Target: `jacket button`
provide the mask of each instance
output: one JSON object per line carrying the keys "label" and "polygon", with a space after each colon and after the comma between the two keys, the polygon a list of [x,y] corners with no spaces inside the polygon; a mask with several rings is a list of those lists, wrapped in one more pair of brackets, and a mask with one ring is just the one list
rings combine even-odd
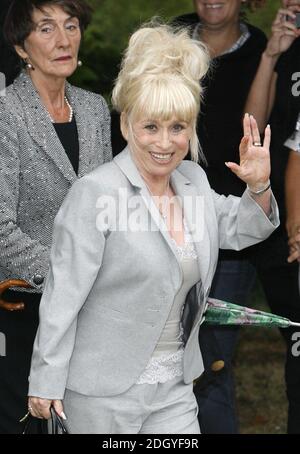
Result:
{"label": "jacket button", "polygon": [[41,285],[43,283],[44,279],[44,277],[38,274],[36,274],[35,276],[34,274],[33,280],[34,284],[39,285]]}

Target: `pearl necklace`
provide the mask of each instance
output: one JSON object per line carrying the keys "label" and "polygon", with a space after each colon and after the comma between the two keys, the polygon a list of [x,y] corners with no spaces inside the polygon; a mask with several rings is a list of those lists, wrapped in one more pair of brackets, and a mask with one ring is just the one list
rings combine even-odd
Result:
{"label": "pearl necklace", "polygon": [[[67,97],[65,95],[64,99],[68,107],[70,112],[68,120],[69,123],[71,123],[73,116],[73,109],[69,102],[68,101]],[[54,120],[51,116],[49,112],[48,113],[48,114],[52,123],[56,123],[56,121],[54,121]]]}

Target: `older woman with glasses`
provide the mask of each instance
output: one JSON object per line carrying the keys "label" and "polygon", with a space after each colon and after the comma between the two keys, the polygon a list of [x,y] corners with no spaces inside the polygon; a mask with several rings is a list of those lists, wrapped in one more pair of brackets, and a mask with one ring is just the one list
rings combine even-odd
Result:
{"label": "older woman with glasses", "polygon": [[26,395],[32,346],[38,323],[38,309],[43,287],[43,282],[48,270],[54,218],[69,189],[77,179],[101,164],[111,159],[110,134],[110,115],[104,99],[100,96],[72,86],[66,81],[82,63],[77,59],[83,32],[90,21],[91,11],[85,0],[14,0],[8,12],[4,29],[6,37],[21,59],[24,68],[18,78],[7,89],[6,96],[0,98],[0,273],[3,278],[23,279],[33,288],[28,292],[7,291],[6,299],[12,301],[22,300],[22,304],[17,304],[14,308],[20,310],[8,312],[4,304],[0,310],[0,330],[6,337],[6,355],[0,358],[0,433],[18,433],[22,428],[18,422],[26,410]]}

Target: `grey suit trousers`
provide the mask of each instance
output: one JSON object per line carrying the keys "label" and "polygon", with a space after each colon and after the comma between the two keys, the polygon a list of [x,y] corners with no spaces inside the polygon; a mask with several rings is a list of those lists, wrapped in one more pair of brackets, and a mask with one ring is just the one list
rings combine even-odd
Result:
{"label": "grey suit trousers", "polygon": [[64,400],[64,411],[67,417],[66,425],[72,434],[199,434],[200,430],[197,418],[198,409],[192,384],[185,384],[181,375],[165,383],[147,384],[135,384],[127,391],[119,395],[106,397],[90,397],[71,391],[67,389]]}

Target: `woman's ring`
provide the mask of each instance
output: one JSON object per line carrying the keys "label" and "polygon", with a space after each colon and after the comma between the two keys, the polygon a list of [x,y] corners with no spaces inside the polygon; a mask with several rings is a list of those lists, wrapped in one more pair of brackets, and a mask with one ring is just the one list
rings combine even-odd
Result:
{"label": "woman's ring", "polygon": [[261,144],[260,142],[254,142],[253,145],[255,146],[259,146],[260,148]]}

